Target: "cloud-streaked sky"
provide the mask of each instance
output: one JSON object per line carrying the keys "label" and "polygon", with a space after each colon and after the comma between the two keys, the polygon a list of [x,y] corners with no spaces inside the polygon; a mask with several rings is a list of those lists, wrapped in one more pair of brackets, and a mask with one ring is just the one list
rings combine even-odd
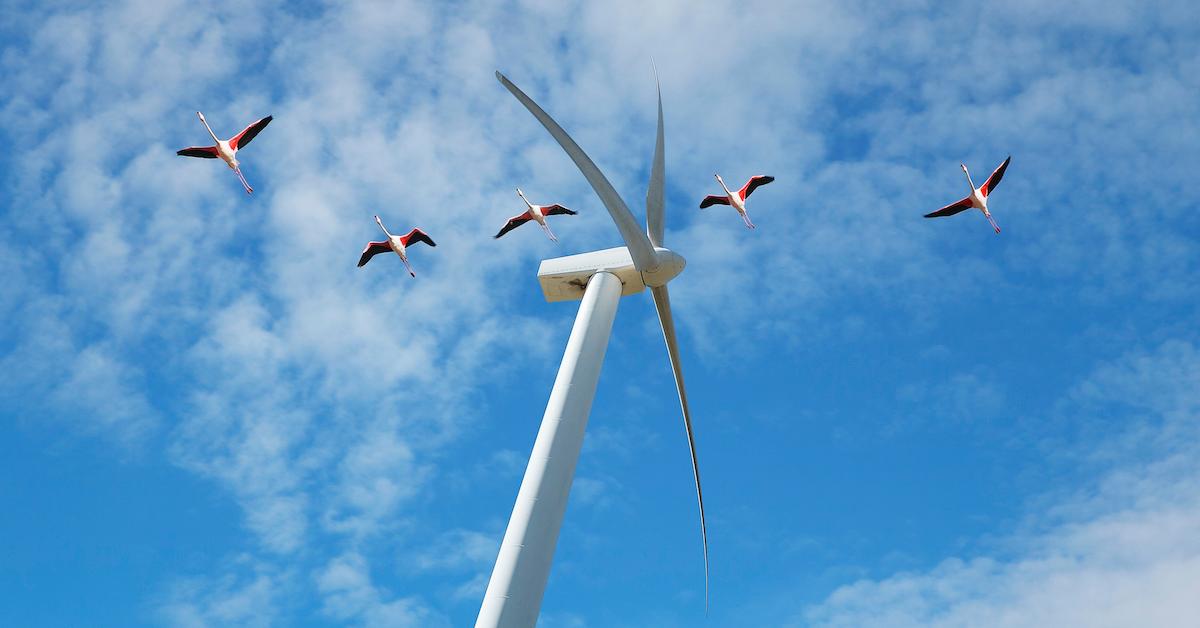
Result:
{"label": "cloud-streaked sky", "polygon": [[[455,626],[473,623],[576,307],[543,302],[535,277],[538,259],[619,244],[610,219],[572,163],[492,76],[498,68],[540,102],[596,160],[640,217],[654,138],[654,63],[662,80],[667,146],[667,244],[689,260],[671,288],[697,433],[712,548],[712,614],[704,620],[704,581],[689,459],[660,331],[648,295],[622,298],[539,626],[1187,625],[1200,613],[1193,585],[1200,577],[1200,335],[1196,332],[1200,219],[1200,9],[1188,2],[843,3],[245,2],[232,6],[136,0],[103,4],[6,2],[0,14],[0,140],[0,212],[0,466],[0,625],[300,625]],[[240,156],[253,197],[221,163],[177,158],[174,150],[206,141],[197,110],[225,137],[267,113],[276,119]],[[439,245],[412,251],[415,280],[391,257],[354,268],[378,212],[394,232],[419,224]],[[979,182],[1010,153],[1014,161],[990,202],[1001,236],[974,212],[935,221],[920,216],[966,194],[960,160]],[[751,198],[752,232],[728,208],[696,209],[717,171],[731,183],[762,172],[778,178]],[[556,245],[533,227],[490,238],[521,207],[516,185],[536,203],[561,203],[581,213],[555,221]]]}

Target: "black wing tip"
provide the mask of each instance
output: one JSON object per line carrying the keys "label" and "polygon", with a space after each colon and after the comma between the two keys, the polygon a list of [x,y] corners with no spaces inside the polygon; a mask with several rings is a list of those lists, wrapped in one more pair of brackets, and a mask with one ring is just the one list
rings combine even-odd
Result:
{"label": "black wing tip", "polygon": [[498,70],[495,71],[495,76],[502,84],[508,82],[508,79]]}
{"label": "black wing tip", "polygon": [[764,184],[773,182],[776,178],[774,176],[766,175],[761,175],[761,178]]}
{"label": "black wing tip", "polygon": [[181,156],[197,158],[216,158],[219,156],[215,152],[205,148],[199,147],[187,147],[176,152],[176,156]]}

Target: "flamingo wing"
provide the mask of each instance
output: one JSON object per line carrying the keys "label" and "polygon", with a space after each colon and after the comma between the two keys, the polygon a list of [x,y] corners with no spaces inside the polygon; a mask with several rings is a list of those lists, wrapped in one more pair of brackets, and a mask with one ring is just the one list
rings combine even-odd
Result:
{"label": "flamingo wing", "polygon": [[709,207],[715,204],[720,204],[729,205],[730,203],[728,197],[720,195],[707,195],[702,201],[699,206],[702,209]]}
{"label": "flamingo wing", "polygon": [[775,180],[774,176],[759,175],[750,178],[746,184],[739,190],[738,194],[743,201],[751,195],[754,190],[763,185],[769,184]]}
{"label": "flamingo wing", "polygon": [[543,216],[560,215],[576,215],[577,212],[569,209],[558,204],[547,206],[543,206],[541,209]]}
{"label": "flamingo wing", "polygon": [[1011,159],[1010,155],[989,177],[985,183],[981,188],[981,194],[986,197],[1000,182]]}
{"label": "flamingo wing", "polygon": [[532,218],[528,211],[523,214],[510,218],[504,226],[494,237],[498,239],[510,231],[525,223],[532,219]]}
{"label": "flamingo wing", "polygon": [[392,249],[390,243],[386,241],[369,242],[363,251],[358,262],[357,267],[363,267],[371,258],[380,253],[390,252]]}
{"label": "flamingo wing", "polygon": [[924,217],[929,218],[949,216],[959,213],[971,207],[971,198],[967,197],[944,207],[938,210],[925,215]]}
{"label": "flamingo wing", "polygon": [[218,157],[217,149],[214,145],[210,147],[189,147],[177,151],[177,155],[191,157],[212,159]]}
{"label": "flamingo wing", "polygon": [[231,149],[237,150],[249,144],[257,135],[263,129],[272,121],[273,116],[269,115],[245,127],[243,131],[230,140]]}
{"label": "flamingo wing", "polygon": [[436,243],[424,232],[418,228],[414,228],[407,234],[401,237],[401,241],[407,246],[412,242],[423,242],[432,247],[436,247]]}

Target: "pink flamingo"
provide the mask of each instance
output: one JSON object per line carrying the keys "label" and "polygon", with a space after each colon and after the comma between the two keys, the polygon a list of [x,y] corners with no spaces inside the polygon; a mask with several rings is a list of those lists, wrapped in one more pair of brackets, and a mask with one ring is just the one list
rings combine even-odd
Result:
{"label": "pink flamingo", "polygon": [[729,190],[720,176],[715,174],[716,178],[726,193],[725,196],[717,195],[710,195],[705,197],[699,207],[703,209],[715,204],[731,205],[743,219],[748,229],[754,229],[755,225],[750,220],[746,211],[745,202],[750,195],[756,188],[774,181],[774,176],[759,175],[751,177],[745,185],[735,193]]}
{"label": "pink flamingo", "polygon": [[526,212],[510,218],[494,237],[498,239],[510,231],[532,220],[539,224],[550,240],[557,242],[557,238],[551,230],[544,217],[554,215],[576,215],[577,212],[557,204],[545,206],[533,205],[526,198],[518,187],[517,192],[528,208]]}
{"label": "pink flamingo", "polygon": [[240,170],[240,166],[236,157],[237,151],[251,142],[258,133],[272,121],[273,117],[269,115],[252,123],[234,137],[227,141],[220,140],[209,126],[202,112],[196,112],[201,121],[216,143],[214,146],[202,147],[190,147],[178,150],[176,155],[210,159],[219,157],[235,172],[248,194],[252,194],[253,189],[248,183]]}
{"label": "pink flamingo", "polygon": [[1000,182],[1011,159],[1010,155],[1000,166],[996,168],[982,186],[976,188],[971,180],[969,172],[965,164],[959,164],[966,175],[971,191],[967,197],[923,216],[927,218],[950,216],[972,208],[980,209],[998,235],[1001,231],[989,212],[987,201],[989,195]]}
{"label": "pink flamingo", "polygon": [[358,262],[357,266],[362,267],[373,257],[377,254],[392,251],[398,255],[412,277],[416,276],[408,260],[406,250],[412,241],[423,242],[432,247],[436,247],[435,242],[424,232],[418,228],[414,228],[408,233],[402,236],[392,235],[383,225],[377,214],[374,219],[387,236],[387,241],[369,242],[363,251]]}

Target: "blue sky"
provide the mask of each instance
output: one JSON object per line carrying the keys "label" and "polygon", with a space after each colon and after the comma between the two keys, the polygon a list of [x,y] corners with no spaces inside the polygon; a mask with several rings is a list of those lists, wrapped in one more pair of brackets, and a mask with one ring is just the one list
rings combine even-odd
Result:
{"label": "blue sky", "polygon": [[[19,149],[1,155],[0,500],[0,625],[290,625],[441,626],[472,624],[576,308],[544,302],[534,276],[539,259],[618,244],[605,210],[561,150],[492,77],[499,68],[547,108],[590,153],[640,217],[655,130],[652,59],[662,79],[667,145],[667,244],[689,260],[671,289],[695,420],[712,547],[712,613],[703,619],[703,571],[688,456],[664,348],[648,295],[622,299],[543,608],[542,626],[866,626],[1185,625],[1200,612],[1193,586],[1200,574],[1200,337],[1196,334],[1200,136],[1200,15],[1190,2],[840,3],[508,3],[255,3],[210,7],[181,2],[7,3],[0,13],[0,138]],[[266,113],[276,119],[241,156],[253,198],[221,164],[176,158],[173,150],[205,141],[197,109],[226,137]],[[392,259],[353,267],[378,212],[395,232],[419,224],[440,246],[414,251],[415,281]],[[932,222],[920,216],[964,195],[961,160],[979,181],[1010,153],[1014,160],[991,202],[1002,236],[975,213]],[[778,177],[751,200],[752,232],[728,209],[697,210],[716,171],[732,183],[763,172]],[[534,202],[559,202],[581,213],[555,222],[558,245],[530,227],[495,241],[489,236],[519,209],[518,184]]]}

